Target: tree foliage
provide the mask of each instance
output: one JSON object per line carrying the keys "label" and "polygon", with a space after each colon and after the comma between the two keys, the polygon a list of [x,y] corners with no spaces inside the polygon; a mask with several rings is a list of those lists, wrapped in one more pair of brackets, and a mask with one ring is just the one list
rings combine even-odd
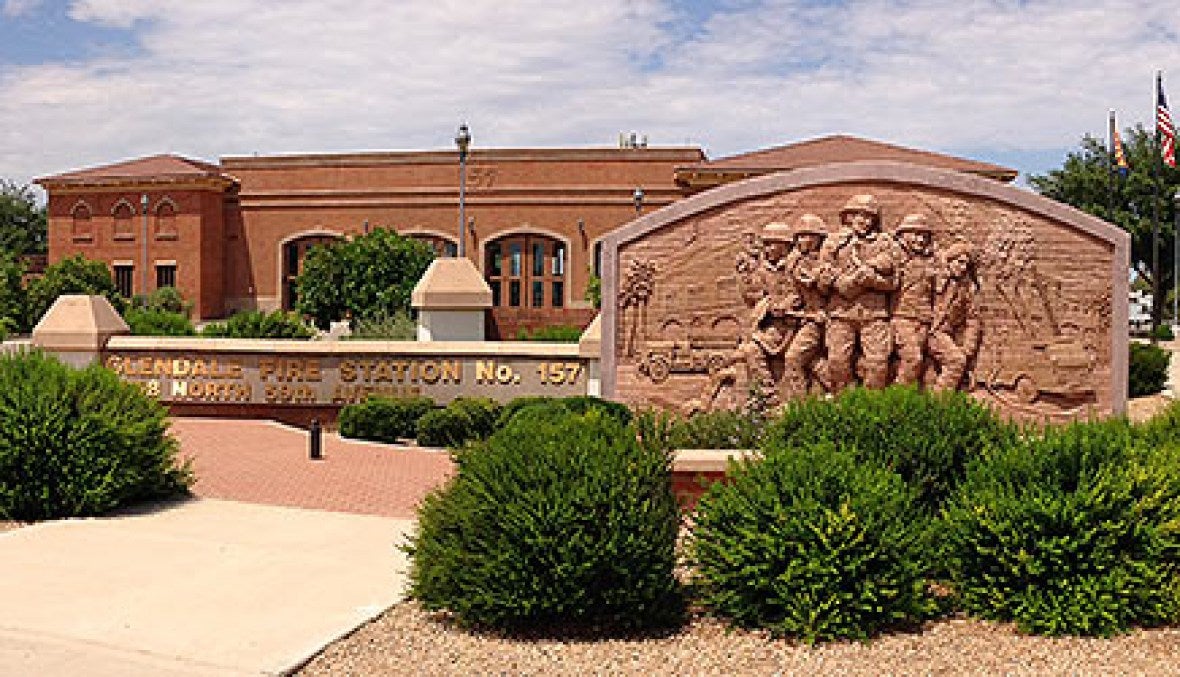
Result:
{"label": "tree foliage", "polygon": [[[1175,238],[1175,204],[1172,198],[1180,188],[1180,170],[1163,166],[1155,149],[1153,131],[1137,126],[1124,131],[1125,150],[1130,169],[1125,179],[1111,173],[1110,155],[1104,141],[1089,136],[1083,137],[1080,149],[1068,155],[1062,168],[1052,170],[1044,175],[1029,177],[1030,184],[1040,193],[1116,224],[1129,232],[1132,238],[1132,266],[1142,279],[1152,283],[1153,210],[1158,208],[1160,232],[1159,241],[1160,293],[1156,299],[1153,317],[1157,323],[1165,303],[1165,295],[1174,283],[1173,274]],[[1158,190],[1153,170],[1153,166],[1158,168]]]}
{"label": "tree foliage", "polygon": [[18,256],[25,254],[44,254],[47,249],[47,227],[46,212],[43,206],[38,205],[31,187],[0,179],[0,250]]}
{"label": "tree foliage", "polygon": [[24,273],[24,267],[18,259],[7,251],[0,251],[0,332],[5,334],[22,329],[25,323],[26,293],[22,283],[22,277]]}
{"label": "tree foliage", "polygon": [[107,297],[116,311],[122,313],[125,309],[127,301],[118,292],[107,264],[101,261],[90,260],[79,254],[62,260],[47,267],[43,276],[30,282],[28,286],[28,301],[25,325],[27,329],[35,325],[60,295],[69,294],[101,295]]}
{"label": "tree foliage", "polygon": [[353,239],[316,247],[308,251],[298,283],[298,309],[304,314],[312,317],[318,326],[325,329],[330,322],[348,317],[354,322],[377,316],[391,316],[399,311],[409,312],[411,291],[434,258],[434,252],[426,243],[399,235],[391,230],[379,228]]}

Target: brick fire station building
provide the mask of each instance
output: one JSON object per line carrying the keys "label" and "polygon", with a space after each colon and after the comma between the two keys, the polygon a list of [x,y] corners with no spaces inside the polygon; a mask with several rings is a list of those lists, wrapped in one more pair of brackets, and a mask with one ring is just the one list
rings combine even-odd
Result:
{"label": "brick fire station building", "polygon": [[[174,285],[193,303],[199,319],[219,318],[240,309],[292,308],[295,281],[308,248],[380,227],[429,241],[441,255],[454,254],[458,244],[459,163],[456,150],[235,157],[223,157],[217,165],[173,155],[151,156],[37,179],[48,195],[50,263],[78,254],[107,262],[121,291],[127,296]],[[558,149],[474,149],[468,156],[465,206],[468,220],[466,253],[489,282],[495,299],[488,326],[493,338],[514,336],[520,326],[589,323],[594,311],[584,299],[586,284],[598,265],[598,243],[607,234],[636,217],[712,187],[753,176],[842,161],[891,160],[967,172],[1003,181],[1015,179],[1014,169],[847,136],[833,136],[712,160],[699,148],[624,144],[620,148]]]}

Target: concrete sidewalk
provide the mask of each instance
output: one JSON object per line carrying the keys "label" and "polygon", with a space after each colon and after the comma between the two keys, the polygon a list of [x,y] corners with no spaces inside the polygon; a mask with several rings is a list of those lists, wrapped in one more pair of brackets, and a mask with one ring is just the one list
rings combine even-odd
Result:
{"label": "concrete sidewalk", "polygon": [[197,498],[136,514],[97,519],[47,522],[0,534],[0,675],[119,675],[250,675],[283,673],[401,599],[408,562],[396,547],[414,527],[412,521]]}

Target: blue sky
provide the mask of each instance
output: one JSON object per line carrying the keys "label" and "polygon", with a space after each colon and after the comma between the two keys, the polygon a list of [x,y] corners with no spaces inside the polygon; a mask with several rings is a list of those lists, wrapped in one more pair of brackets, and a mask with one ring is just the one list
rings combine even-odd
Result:
{"label": "blue sky", "polygon": [[1180,14],[1174,0],[872,0],[833,2],[806,0],[598,0],[592,3],[538,0],[0,0],[0,176],[26,182],[33,177],[154,153],[173,152],[209,160],[228,155],[449,147],[459,120],[469,121],[478,147],[614,145],[620,131],[644,133],[653,145],[701,145],[712,158],[839,132],[1005,164],[1027,175],[1056,167],[1085,134],[1104,135],[1108,108],[1118,109],[1121,125],[1150,124],[1153,72],[1162,68],[1173,101],[1180,101]]}

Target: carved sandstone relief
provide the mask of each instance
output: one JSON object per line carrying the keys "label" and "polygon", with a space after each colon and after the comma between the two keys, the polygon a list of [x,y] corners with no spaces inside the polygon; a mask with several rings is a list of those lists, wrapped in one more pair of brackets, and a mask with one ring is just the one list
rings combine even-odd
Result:
{"label": "carved sandstone relief", "polygon": [[883,387],[896,382],[967,391],[1023,419],[1062,419],[1110,409],[1110,390],[1096,386],[1111,379],[1111,244],[997,201],[933,190],[867,185],[821,186],[738,202],[676,222],[619,247],[620,292],[617,299],[618,393],[626,400],[689,412],[741,406],[754,392],[776,404],[808,394],[833,393],[850,386]]}

